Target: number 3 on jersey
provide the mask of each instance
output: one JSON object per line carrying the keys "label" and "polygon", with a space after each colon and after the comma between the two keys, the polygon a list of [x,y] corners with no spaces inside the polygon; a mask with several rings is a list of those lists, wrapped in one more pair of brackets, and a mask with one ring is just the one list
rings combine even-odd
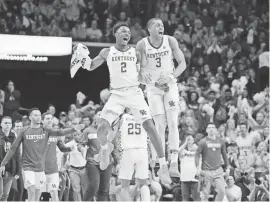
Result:
{"label": "number 3 on jersey", "polygon": [[157,68],[161,67],[161,58],[159,57],[157,58],[155,58],[157,62],[156,67],[159,67]]}
{"label": "number 3 on jersey", "polygon": [[133,134],[140,135],[141,133],[141,129],[140,124],[130,123],[128,125],[128,135],[135,135]]}
{"label": "number 3 on jersey", "polygon": [[126,62],[121,62],[121,72],[124,73],[126,72]]}

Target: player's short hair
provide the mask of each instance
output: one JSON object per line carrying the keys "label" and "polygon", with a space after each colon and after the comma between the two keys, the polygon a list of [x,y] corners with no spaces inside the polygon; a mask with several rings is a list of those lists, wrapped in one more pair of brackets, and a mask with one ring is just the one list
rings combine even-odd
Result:
{"label": "player's short hair", "polygon": [[216,127],[214,123],[213,122],[209,122],[207,125],[207,127],[211,125],[212,125]]}
{"label": "player's short hair", "polygon": [[29,111],[29,117],[33,111],[40,111],[39,108],[35,107],[36,108],[31,108]]}
{"label": "player's short hair", "polygon": [[49,112],[46,112],[42,114],[42,120],[44,120],[45,116],[50,115],[54,116]]}
{"label": "player's short hair", "polygon": [[152,26],[155,21],[160,20],[162,19],[159,18],[151,18],[147,23],[147,29],[148,29]]}
{"label": "player's short hair", "polygon": [[5,116],[1,118],[1,123],[2,123],[4,119],[8,119],[11,120],[12,123],[12,118],[9,116]]}
{"label": "player's short hair", "polygon": [[120,22],[116,24],[113,26],[113,35],[115,35],[115,34],[119,28],[123,26],[129,28],[129,25],[127,23],[123,22]]}

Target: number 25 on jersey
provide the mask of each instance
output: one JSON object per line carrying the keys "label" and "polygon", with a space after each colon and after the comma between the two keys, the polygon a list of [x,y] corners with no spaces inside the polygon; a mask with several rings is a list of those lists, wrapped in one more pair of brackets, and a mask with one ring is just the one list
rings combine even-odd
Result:
{"label": "number 25 on jersey", "polygon": [[129,123],[128,126],[128,135],[140,135],[141,133],[141,128],[140,124],[136,123]]}

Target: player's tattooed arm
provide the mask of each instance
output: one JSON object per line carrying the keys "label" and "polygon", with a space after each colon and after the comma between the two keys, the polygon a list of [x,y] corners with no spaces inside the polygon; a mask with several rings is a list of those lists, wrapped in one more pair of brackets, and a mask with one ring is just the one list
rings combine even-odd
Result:
{"label": "player's tattooed arm", "polygon": [[152,82],[150,73],[149,75],[144,71],[147,64],[147,62],[145,50],[145,45],[143,40],[142,40],[138,42],[136,46],[136,53],[138,61],[137,62],[139,66],[138,68],[137,66],[139,73],[139,81],[143,84],[148,84]]}
{"label": "player's tattooed arm", "polygon": [[183,53],[180,49],[178,43],[178,42],[174,37],[170,36],[169,37],[169,43],[173,53],[174,57],[176,60],[178,64],[178,65],[174,72],[173,71],[173,75],[176,79],[178,77],[185,71],[186,67],[186,63],[185,58]]}
{"label": "player's tattooed arm", "polygon": [[94,58],[91,63],[90,70],[91,71],[95,70],[97,68],[101,65],[102,65],[102,63],[106,61],[107,55],[108,57],[109,51],[111,49],[107,48],[103,48],[100,52],[99,55]]}
{"label": "player's tattooed arm", "polygon": [[26,129],[22,129],[18,134],[17,137],[13,143],[10,149],[5,156],[2,162],[1,163],[1,167],[6,165],[11,159],[13,156],[17,151],[18,150],[21,143],[23,139],[24,130]]}

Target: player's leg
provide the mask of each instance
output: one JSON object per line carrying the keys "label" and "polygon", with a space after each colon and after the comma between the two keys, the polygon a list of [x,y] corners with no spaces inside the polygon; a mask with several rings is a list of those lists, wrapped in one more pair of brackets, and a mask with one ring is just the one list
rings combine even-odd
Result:
{"label": "player's leg", "polygon": [[174,177],[180,177],[180,174],[178,168],[178,150],[180,142],[179,137],[178,123],[179,107],[179,102],[178,89],[177,84],[172,84],[171,83],[169,92],[165,93],[164,98],[164,104],[166,112],[167,121],[169,130],[169,136],[168,138],[169,142],[169,146],[172,153],[171,155],[170,172],[171,176]]}
{"label": "player's leg", "polygon": [[35,185],[36,181],[35,176],[35,172],[31,171],[26,171],[22,170],[22,174],[24,185],[24,187],[27,191],[28,198],[26,199],[29,201],[35,201],[36,197],[35,198],[36,192],[35,194],[36,189]]}
{"label": "player's leg", "polygon": [[148,181],[148,164],[149,166],[148,157],[148,153],[147,149],[138,149],[137,152],[137,157],[135,167],[136,172],[135,174],[135,178],[136,178],[140,188],[141,201],[151,201],[150,191],[149,187],[147,183]]}
{"label": "player's leg", "polygon": [[42,194],[41,190],[46,183],[46,176],[44,172],[34,172],[35,176],[35,201],[39,201],[40,200],[41,192]]}
{"label": "player's leg", "polygon": [[224,199],[225,193],[226,182],[225,181],[223,172],[222,168],[219,169],[213,172],[214,178],[214,183],[217,193],[215,200],[216,201],[222,201]]}
{"label": "player's leg", "polygon": [[158,134],[156,129],[152,118],[150,112],[150,110],[144,98],[143,94],[141,90],[139,90],[134,93],[134,97],[130,99],[134,100],[132,101],[131,101],[127,107],[130,108],[135,118],[138,123],[142,123],[143,127],[147,133],[150,138],[150,140],[154,147],[157,153],[159,160],[160,167],[160,171],[159,172],[161,181],[166,184],[171,182],[171,180],[168,174],[167,165],[165,158],[165,153],[162,146],[162,142],[160,137]]}
{"label": "player's leg", "polygon": [[59,183],[59,174],[57,173],[52,173],[54,174],[46,175],[47,185],[47,193],[48,191],[51,195],[52,201],[59,201],[58,195]]}
{"label": "player's leg", "polygon": [[110,151],[107,144],[108,140],[108,136],[112,131],[111,124],[120,116],[118,115],[122,114],[125,108],[120,104],[122,100],[121,96],[113,94],[112,94],[107,102],[104,107],[101,113],[101,121],[98,127],[97,131],[97,135],[99,140],[101,144],[101,148],[100,163],[100,169],[105,170],[108,166],[110,162]]}
{"label": "player's leg", "polygon": [[120,179],[121,183],[121,190],[119,195],[120,199],[120,201],[131,201],[131,198],[129,190],[130,181],[134,172],[135,167],[134,167],[136,155],[131,151],[133,150],[124,150],[122,154],[122,157],[120,161],[120,166],[118,178]]}
{"label": "player's leg", "polygon": [[[166,145],[165,138],[165,132],[167,124],[166,120],[165,111],[163,100],[163,95],[159,93],[149,91],[148,94],[148,102],[150,110],[154,120],[156,129],[158,134],[160,136],[162,143],[163,149],[165,152],[165,143]],[[157,159],[157,155],[155,150],[153,149],[152,150],[152,159],[155,160]],[[151,145],[152,149],[153,147],[152,143]]]}

